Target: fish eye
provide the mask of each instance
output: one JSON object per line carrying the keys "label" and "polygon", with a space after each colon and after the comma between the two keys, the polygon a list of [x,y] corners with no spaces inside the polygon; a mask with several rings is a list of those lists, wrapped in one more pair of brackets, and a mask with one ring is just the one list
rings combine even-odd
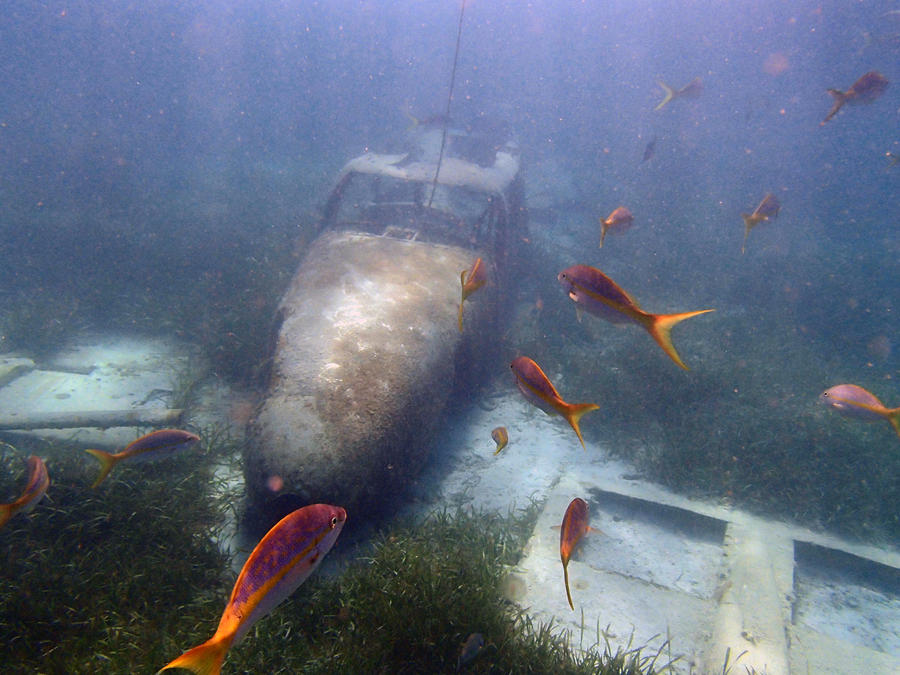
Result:
{"label": "fish eye", "polygon": [[338,518],[335,516],[333,516],[331,520],[331,527],[334,528],[335,528],[338,522]]}

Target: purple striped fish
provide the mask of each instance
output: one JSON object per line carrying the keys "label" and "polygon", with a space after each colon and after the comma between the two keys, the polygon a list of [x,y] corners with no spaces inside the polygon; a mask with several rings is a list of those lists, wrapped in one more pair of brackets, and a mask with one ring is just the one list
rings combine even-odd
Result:
{"label": "purple striped fish", "polygon": [[121,461],[131,458],[142,460],[158,460],[168,457],[175,452],[195,443],[200,440],[199,436],[184,430],[170,429],[163,429],[146,434],[127,445],[122,451],[112,454],[101,450],[91,449],[85,450],[101,463],[101,471],[91,488],[97,488],[105,479],[116,464]]}
{"label": "purple striped fish", "polygon": [[27,513],[43,498],[50,484],[49,476],[45,464],[39,457],[32,455],[27,459],[28,480],[22,495],[13,502],[6,504],[0,504],[0,527],[4,526],[11,518],[19,512]]}
{"label": "purple striped fish", "polygon": [[464,270],[460,274],[461,288],[461,298],[458,311],[458,328],[461,333],[463,329],[463,304],[468,297],[486,284],[488,280],[487,273],[482,258],[478,257],[468,271]]}
{"label": "purple striped fish", "polygon": [[517,387],[528,401],[550,415],[558,414],[567,420],[575,432],[584,449],[586,450],[579,424],[580,418],[587,413],[600,407],[592,403],[571,404],[563,400],[553,385],[536,362],[527,357],[521,356],[514,359],[510,366],[516,378]]}
{"label": "purple striped fish", "polygon": [[199,675],[218,675],[228,650],[242,638],[255,622],[262,618],[288,597],[303,583],[333,546],[347,518],[345,509],[320,503],[295,510],[272,527],[250,554],[238,577],[215,634],[207,641],[189,650],[157,672],[180,667]]}
{"label": "purple striped fish", "polygon": [[574,610],[574,606],[570,592],[567,565],[576,546],[587,533],[593,530],[589,525],[588,504],[582,498],[575,498],[570,503],[565,513],[560,529],[560,555],[564,573],[564,581],[567,598],[570,608]]}
{"label": "purple striped fish", "polygon": [[888,408],[873,394],[860,386],[852,384],[841,384],[829,388],[820,395],[820,400],[833,409],[847,417],[868,421],[886,420],[891,424],[897,434],[900,435],[900,407]]}

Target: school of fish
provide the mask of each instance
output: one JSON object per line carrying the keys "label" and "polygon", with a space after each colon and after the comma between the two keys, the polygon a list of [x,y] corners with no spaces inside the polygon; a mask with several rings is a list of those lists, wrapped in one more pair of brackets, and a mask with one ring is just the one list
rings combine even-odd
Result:
{"label": "school of fish", "polygon": [[[273,526],[254,548],[240,572],[214,635],[165,665],[158,673],[179,667],[201,675],[219,674],[229,649],[243,637],[253,625],[291,595],[304,582],[333,547],[347,519],[347,512],[337,505],[315,504],[296,509]],[[569,299],[574,302],[579,322],[583,311],[614,324],[635,324],[646,330],[667,356],[682,369],[689,370],[672,343],[671,328],[685,320],[715,310],[705,309],[669,314],[655,314],[644,311],[629,294],[599,269],[580,263],[558,273],[557,278]],[[510,364],[517,388],[528,402],[551,415],[561,416],[569,423],[583,448],[587,450],[579,423],[582,416],[601,407],[594,403],[566,403],[539,365],[527,356],[517,356]],[[200,436],[181,429],[162,429],[142,435],[116,454],[94,449],[85,450],[100,462],[100,471],[91,488],[99,487],[117,464],[159,460],[199,443]],[[856,384],[838,384],[821,393],[820,401],[845,417],[867,422],[884,421],[900,436],[900,407],[886,407],[875,395]],[[570,503],[561,522],[559,547],[567,602],[574,611],[567,566],[582,537],[595,530],[589,525],[588,504],[577,496]],[[16,515],[33,510],[47,492],[51,481],[45,463],[38,456],[27,458],[27,482],[19,498],[0,506],[0,528]],[[880,73],[871,70],[860,77],[847,91],[828,89],[835,102],[821,124],[829,122],[846,105],[871,104],[883,94],[890,82]],[[479,257],[460,276],[461,295],[458,311],[458,331],[463,332],[463,304],[489,281],[486,263]],[[782,205],[774,194],[767,192],[753,212],[741,214],[745,229],[741,250],[744,254],[751,229],[778,217]],[[633,226],[634,218],[629,208],[620,205],[601,221],[600,248],[608,233],[623,233]],[[665,96],[655,109],[660,110],[678,99],[695,99],[703,93],[703,82],[696,77],[678,90],[659,80]],[[460,649],[457,671],[472,661],[485,646],[484,636],[473,632]],[[506,427],[499,426],[491,432],[497,456],[510,442]],[[643,163],[653,157],[657,140],[655,135],[644,150]],[[885,153],[892,165],[897,164],[897,155]]]}
{"label": "school of fish", "polygon": [[[671,360],[684,370],[689,369],[674,347],[670,333],[674,326],[685,320],[715,310],[706,309],[670,314],[654,314],[642,310],[629,294],[599,269],[579,263],[561,271],[557,277],[569,298],[575,303],[578,321],[583,311],[614,324],[636,324],[648,332]],[[527,401],[549,414],[562,416],[570,424],[583,448],[587,448],[578,422],[583,415],[600,407],[593,403],[571,404],[566,402],[537,363],[525,356],[519,356],[510,363],[517,387]],[[888,408],[873,394],[858,385],[843,384],[832,387],[819,396],[824,403],[844,416],[865,421],[885,420],[900,436],[900,407]],[[587,503],[576,497],[570,504],[563,518],[560,534],[560,550],[566,595],[570,608],[574,609],[568,578],[568,562],[579,541],[589,530]],[[888,86],[888,80],[875,70],[860,77],[846,92],[829,89],[835,103],[821,125],[832,119],[845,104],[871,103],[878,99]],[[782,205],[775,194],[768,192],[751,213],[742,213],[745,231],[740,253],[745,254],[748,237],[752,229],[777,218]],[[632,227],[635,220],[629,207],[618,206],[605,218],[600,218],[600,245],[602,249],[607,233],[623,233]],[[655,109],[660,110],[676,99],[695,99],[703,93],[701,78],[695,78],[679,90],[659,80],[665,96]],[[491,434],[497,445],[495,456],[506,446],[507,438],[505,427],[498,427]],[[641,161],[646,162],[654,156],[657,139],[654,135],[647,144]],[[481,285],[474,286],[467,292],[467,275],[462,272],[463,300]],[[897,163],[897,158],[888,151],[887,156],[892,166]],[[468,275],[469,281],[475,277],[474,266]],[[462,311],[462,301],[460,307],[460,331]]]}

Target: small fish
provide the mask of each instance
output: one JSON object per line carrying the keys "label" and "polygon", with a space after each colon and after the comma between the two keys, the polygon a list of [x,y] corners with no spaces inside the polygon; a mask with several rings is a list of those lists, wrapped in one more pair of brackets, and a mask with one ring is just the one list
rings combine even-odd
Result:
{"label": "small fish", "polygon": [[642,162],[645,162],[651,159],[655,154],[655,149],[657,140],[657,136],[653,136],[650,141],[646,145],[643,154],[642,158]]}
{"label": "small fish", "polygon": [[460,124],[444,114],[434,114],[422,119],[415,117],[408,108],[403,111],[410,122],[407,128],[407,132],[422,132],[435,129],[442,130],[445,126],[449,133],[455,135],[466,135],[469,131],[468,126]]}
{"label": "small fish", "polygon": [[348,516],[343,508],[322,504],[313,504],[296,510],[286,516],[270,529],[250,554],[239,575],[215,633],[209,640],[189,650],[158,671],[157,675],[168,669],[177,668],[188,670],[198,675],[218,675],[230,647],[238,642],[257,621],[266,615],[296,590],[315,569],[334,544]]}
{"label": "small fish", "polygon": [[0,504],[0,527],[4,526],[9,520],[19,512],[26,513],[33,509],[46,493],[50,483],[49,476],[45,464],[39,457],[32,455],[27,460],[28,477],[26,486],[22,494],[13,502],[6,504]]}
{"label": "small fish", "polygon": [[601,237],[599,247],[602,248],[605,237],[608,231],[612,230],[616,233],[623,233],[633,225],[634,217],[628,208],[623,206],[619,206],[605,219],[601,221]]}
{"label": "small fish", "polygon": [[888,151],[884,154],[889,161],[888,168],[889,169],[893,167],[900,163],[900,155],[897,154],[890,151]]}
{"label": "small fish", "polygon": [[575,498],[570,503],[565,513],[560,529],[560,555],[564,572],[564,580],[567,598],[571,609],[574,610],[574,606],[570,592],[569,585],[567,567],[573,551],[581,539],[592,529],[589,525],[588,505],[582,498]]}
{"label": "small fish", "polygon": [[101,464],[101,471],[91,488],[97,488],[105,479],[116,464],[123,460],[134,458],[138,461],[163,459],[180,450],[200,440],[198,436],[186,431],[174,429],[164,429],[148,433],[127,445],[122,451],[112,454],[101,450],[89,449],[85,451],[94,456]]}
{"label": "small fish", "polygon": [[703,85],[700,78],[696,77],[683,87],[677,90],[671,87],[661,80],[657,80],[660,87],[664,90],[665,94],[664,98],[654,109],[659,110],[665,106],[673,100],[678,98],[691,99],[699,97],[703,90]]}
{"label": "small fish", "polygon": [[770,220],[776,218],[780,210],[780,203],[776,197],[771,193],[767,193],[755,210],[750,214],[742,213],[741,215],[745,225],[745,235],[742,245],[741,254],[745,252],[746,241],[751,229],[761,222],[765,222]]}
{"label": "small fish", "polygon": [[463,328],[463,303],[470,295],[485,285],[487,281],[487,273],[481,257],[478,257],[469,270],[463,270],[460,275],[461,289],[461,297],[458,314],[458,323],[459,331],[462,332]]}
{"label": "small fish", "polygon": [[834,99],[833,105],[826,117],[819,125],[823,126],[832,119],[845,104],[869,104],[878,99],[884,92],[889,84],[888,80],[880,73],[876,71],[870,71],[861,76],[845,93],[835,89],[827,89]]}
{"label": "small fish", "polygon": [[887,420],[900,437],[900,407],[888,408],[874,395],[862,387],[852,384],[841,384],[829,388],[820,395],[820,400],[844,416],[865,421],[872,421]]}
{"label": "small fish", "polygon": [[575,265],[564,270],[558,275],[558,279],[576,305],[576,309],[583,309],[598,317],[615,324],[635,323],[644,328],[675,363],[684,369],[689,370],[674,348],[670,334],[671,328],[683,320],[715,310],[709,309],[673,314],[653,314],[643,311],[631,297],[611,279],[598,269],[584,265]]}
{"label": "small fish", "polygon": [[456,672],[460,672],[477,657],[485,645],[485,641],[483,635],[479,633],[471,633],[461,646],[457,662]]}
{"label": "small fish", "polygon": [[516,378],[518,388],[528,401],[550,415],[557,414],[565,418],[572,427],[582,445],[586,449],[579,426],[579,420],[584,414],[600,407],[594,403],[570,404],[564,401],[537,363],[527,357],[521,356],[514,359],[511,364],[511,368]]}
{"label": "small fish", "polygon": [[509,439],[507,430],[504,426],[499,426],[492,430],[491,435],[492,438],[496,444],[496,449],[494,455],[498,454],[507,446]]}

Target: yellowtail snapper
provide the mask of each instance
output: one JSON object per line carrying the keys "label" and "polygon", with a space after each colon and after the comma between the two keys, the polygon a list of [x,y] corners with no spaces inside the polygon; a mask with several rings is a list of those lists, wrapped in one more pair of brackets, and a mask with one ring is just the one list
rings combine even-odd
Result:
{"label": "yellowtail snapper", "polygon": [[0,504],[0,527],[4,526],[9,520],[19,512],[26,513],[35,507],[46,493],[50,483],[48,472],[45,464],[39,457],[32,455],[27,460],[28,479],[25,488],[20,496],[13,502],[6,504]]}
{"label": "yellowtail snapper", "polygon": [[876,71],[870,71],[863,75],[845,92],[835,89],[827,89],[828,93],[834,98],[833,106],[819,126],[823,126],[836,115],[839,110],[846,104],[869,104],[880,98],[890,83],[882,74]]}
{"label": "yellowtail snapper", "polygon": [[463,329],[463,304],[468,297],[487,283],[487,273],[481,257],[478,257],[468,271],[464,270],[460,273],[461,291],[461,298],[458,313],[458,328],[461,333]]}
{"label": "yellowtail snapper", "polygon": [[135,461],[156,461],[167,457],[199,441],[199,436],[187,431],[175,429],[164,429],[148,433],[127,445],[122,451],[114,454],[100,450],[92,449],[85,450],[101,463],[101,471],[91,488],[96,488],[103,482],[115,465],[121,461],[131,459]]}
{"label": "yellowtail snapper", "polygon": [[564,270],[558,275],[558,279],[571,299],[575,302],[577,311],[582,309],[598,317],[615,324],[635,323],[645,329],[671,359],[681,368],[688,369],[674,348],[670,334],[672,328],[683,320],[715,310],[709,309],[673,314],[653,314],[643,311],[633,299],[611,279],[598,269],[584,265],[575,265]]}
{"label": "yellowtail snapper", "polygon": [[900,407],[888,408],[873,394],[862,387],[854,384],[841,384],[832,387],[823,392],[820,396],[821,401],[844,416],[868,422],[886,420],[891,424],[896,433],[900,436]]}
{"label": "yellowtail snapper", "polygon": [[344,508],[322,504],[301,507],[289,514],[272,527],[250,554],[239,575],[213,638],[186,652],[161,669],[157,674],[175,667],[188,670],[198,675],[219,675],[229,648],[238,642],[254,624],[292,594],[308,577],[332,548],[346,521],[347,515]]}
{"label": "yellowtail snapper", "polygon": [[594,403],[572,404],[565,402],[537,363],[528,357],[520,356],[513,360],[511,368],[516,378],[517,386],[527,400],[550,415],[557,414],[565,418],[572,427],[582,445],[586,449],[579,425],[580,417],[586,413],[600,408]]}
{"label": "yellowtail snapper", "polygon": [[574,606],[570,592],[567,567],[573,551],[582,538],[593,529],[589,525],[588,505],[582,498],[575,498],[570,503],[565,513],[560,529],[560,555],[564,572],[564,580],[567,599],[571,609],[574,610]]}

